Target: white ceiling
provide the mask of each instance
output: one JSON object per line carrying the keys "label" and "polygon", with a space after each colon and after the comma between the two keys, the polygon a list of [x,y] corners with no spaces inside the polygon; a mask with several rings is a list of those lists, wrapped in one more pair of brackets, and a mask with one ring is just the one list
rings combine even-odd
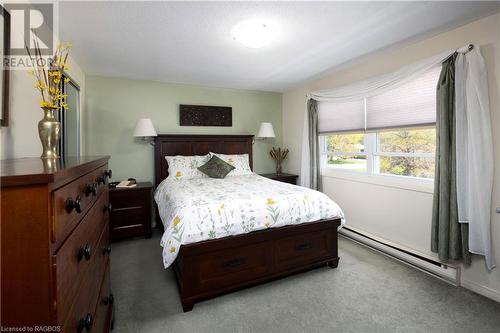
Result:
{"label": "white ceiling", "polygon": [[[500,2],[369,2],[66,2],[60,3],[59,29],[62,40],[73,42],[72,54],[87,74],[101,75],[210,86],[270,91],[283,91],[338,67],[353,59],[394,45],[441,32],[498,11]],[[279,34],[275,41],[262,49],[249,49],[232,39],[231,30],[240,20],[259,18],[271,20],[279,27]]]}

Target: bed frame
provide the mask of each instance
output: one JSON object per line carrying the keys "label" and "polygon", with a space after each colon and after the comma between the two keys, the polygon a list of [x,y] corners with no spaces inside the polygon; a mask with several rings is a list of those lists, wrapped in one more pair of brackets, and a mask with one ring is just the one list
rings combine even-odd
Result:
{"label": "bed frame", "polygon": [[[340,224],[340,219],[329,219],[308,223],[258,231],[246,234],[199,242],[182,246],[173,267],[179,288],[181,300],[184,312],[191,311],[195,303],[206,299],[317,267],[326,265],[332,268],[338,267],[338,256],[337,229]],[[203,155],[211,151],[226,154],[249,154],[251,168],[253,159],[252,155],[253,135],[158,135],[155,140],[155,180],[157,185],[168,176],[168,167],[164,155]],[[157,224],[162,224],[157,212]]]}

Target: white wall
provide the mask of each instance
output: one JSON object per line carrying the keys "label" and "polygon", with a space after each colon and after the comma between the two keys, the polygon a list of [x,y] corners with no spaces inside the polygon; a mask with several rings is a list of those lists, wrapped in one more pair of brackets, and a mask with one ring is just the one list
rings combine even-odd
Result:
{"label": "white wall", "polygon": [[[301,138],[305,96],[309,91],[333,88],[395,70],[402,66],[449,49],[457,48],[469,43],[474,43],[480,46],[488,71],[489,90],[494,143],[495,169],[492,215],[493,250],[500,265],[500,214],[496,214],[494,208],[500,205],[500,132],[499,87],[498,82],[500,78],[500,14],[496,14],[453,30],[404,47],[390,50],[362,60],[346,68],[283,94],[283,135],[284,145],[290,148],[291,152],[289,162],[284,166],[289,172],[300,173]],[[348,225],[385,238],[390,241],[404,245],[425,254],[435,256],[430,250],[430,236],[432,201],[432,194],[430,190],[405,189],[352,179],[352,177],[323,176],[324,192],[338,202],[345,211]],[[488,272],[481,256],[474,256],[472,266],[463,268],[462,277],[462,285],[500,301],[500,268]]]}

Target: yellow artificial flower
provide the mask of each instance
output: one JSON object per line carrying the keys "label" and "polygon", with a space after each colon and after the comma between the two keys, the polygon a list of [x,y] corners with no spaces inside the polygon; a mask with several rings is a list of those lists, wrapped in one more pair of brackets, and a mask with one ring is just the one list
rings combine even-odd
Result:
{"label": "yellow artificial flower", "polygon": [[176,227],[180,222],[180,218],[177,216],[175,216],[173,220],[173,226]]}
{"label": "yellow artificial flower", "polygon": [[169,253],[174,253],[176,250],[175,246],[172,246],[169,251],[171,252]]}
{"label": "yellow artificial flower", "polygon": [[181,177],[182,175],[183,174],[179,171],[177,171],[175,175],[175,177]]}
{"label": "yellow artificial flower", "polygon": [[272,199],[272,198],[268,198],[267,201],[267,205],[273,205],[277,203]]}
{"label": "yellow artificial flower", "polygon": [[36,81],[35,85],[34,86],[35,88],[40,89],[45,89],[46,87],[45,83],[41,81]]}
{"label": "yellow artificial flower", "polygon": [[62,77],[62,73],[60,71],[56,70],[49,70],[48,75],[51,77],[55,77],[60,78]]}

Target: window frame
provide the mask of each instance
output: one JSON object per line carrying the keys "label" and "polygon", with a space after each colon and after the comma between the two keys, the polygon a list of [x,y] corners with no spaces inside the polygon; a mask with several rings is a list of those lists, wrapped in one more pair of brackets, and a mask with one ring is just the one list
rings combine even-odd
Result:
{"label": "window frame", "polygon": [[[321,155],[321,174],[331,174],[332,171],[336,173],[344,173],[350,176],[359,175],[373,177],[398,179],[406,181],[425,183],[425,184],[434,183],[434,178],[429,178],[397,175],[380,172],[379,157],[403,157],[426,158],[435,158],[435,153],[415,153],[393,152],[384,152],[380,151],[380,144],[379,135],[382,131],[364,132],[364,152],[332,152],[327,150],[327,146],[326,137],[333,135],[350,134],[358,134],[356,133],[341,133],[323,134],[319,135],[319,141],[321,149],[320,153]],[[328,165],[327,157],[350,156],[360,156],[358,155],[366,156],[367,165],[366,172],[346,169]],[[391,131],[406,130],[410,130],[429,129],[429,126],[416,128],[395,128]]]}

